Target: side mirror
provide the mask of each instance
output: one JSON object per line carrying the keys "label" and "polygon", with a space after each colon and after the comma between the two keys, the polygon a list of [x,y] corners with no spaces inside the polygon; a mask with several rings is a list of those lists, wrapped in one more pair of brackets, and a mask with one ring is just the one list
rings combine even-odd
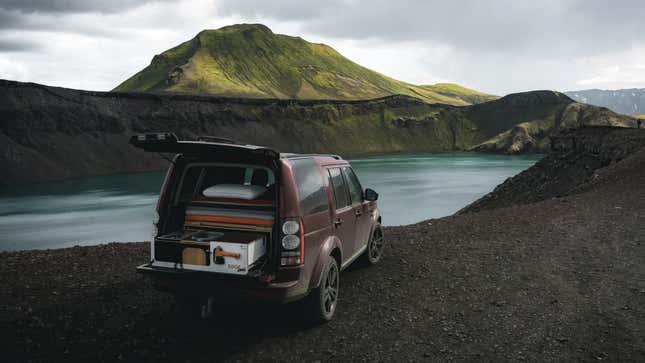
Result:
{"label": "side mirror", "polygon": [[376,201],[378,198],[378,193],[373,190],[369,188],[367,188],[366,190],[365,188],[364,196],[365,200],[370,201]]}

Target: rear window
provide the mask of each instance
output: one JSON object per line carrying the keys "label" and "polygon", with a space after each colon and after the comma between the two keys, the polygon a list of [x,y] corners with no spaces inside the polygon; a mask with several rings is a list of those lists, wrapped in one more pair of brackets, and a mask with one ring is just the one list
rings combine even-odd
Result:
{"label": "rear window", "polygon": [[300,199],[300,204],[303,214],[307,215],[328,210],[327,199],[324,189],[323,180],[317,163],[314,159],[308,158],[303,159],[295,159],[290,161],[292,165],[295,175],[297,187]]}

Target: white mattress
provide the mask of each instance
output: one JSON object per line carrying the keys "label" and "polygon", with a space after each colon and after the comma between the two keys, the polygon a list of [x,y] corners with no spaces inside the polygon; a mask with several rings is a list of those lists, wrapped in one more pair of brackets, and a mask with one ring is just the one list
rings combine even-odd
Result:
{"label": "white mattress", "polygon": [[267,188],[262,186],[252,185],[230,184],[219,184],[206,188],[203,192],[203,196],[211,198],[232,198],[248,200],[256,199],[266,192]]}

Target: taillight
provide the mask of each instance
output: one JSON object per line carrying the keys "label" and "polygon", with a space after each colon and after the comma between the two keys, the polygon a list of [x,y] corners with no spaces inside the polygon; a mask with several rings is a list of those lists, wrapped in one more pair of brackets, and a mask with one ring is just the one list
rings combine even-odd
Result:
{"label": "taillight", "polygon": [[280,239],[281,243],[281,257],[280,262],[281,266],[290,266],[302,264],[304,263],[304,230],[302,221],[295,219],[286,219],[282,222]]}

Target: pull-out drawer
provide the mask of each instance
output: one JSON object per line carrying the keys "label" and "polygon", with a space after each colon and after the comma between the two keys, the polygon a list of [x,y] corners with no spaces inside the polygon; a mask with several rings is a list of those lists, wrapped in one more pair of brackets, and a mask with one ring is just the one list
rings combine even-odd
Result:
{"label": "pull-out drawer", "polygon": [[178,238],[166,238],[162,236],[155,240],[154,249],[155,260],[152,266],[231,274],[246,275],[267,253],[268,234],[242,231],[216,230],[208,231],[189,231]]}

